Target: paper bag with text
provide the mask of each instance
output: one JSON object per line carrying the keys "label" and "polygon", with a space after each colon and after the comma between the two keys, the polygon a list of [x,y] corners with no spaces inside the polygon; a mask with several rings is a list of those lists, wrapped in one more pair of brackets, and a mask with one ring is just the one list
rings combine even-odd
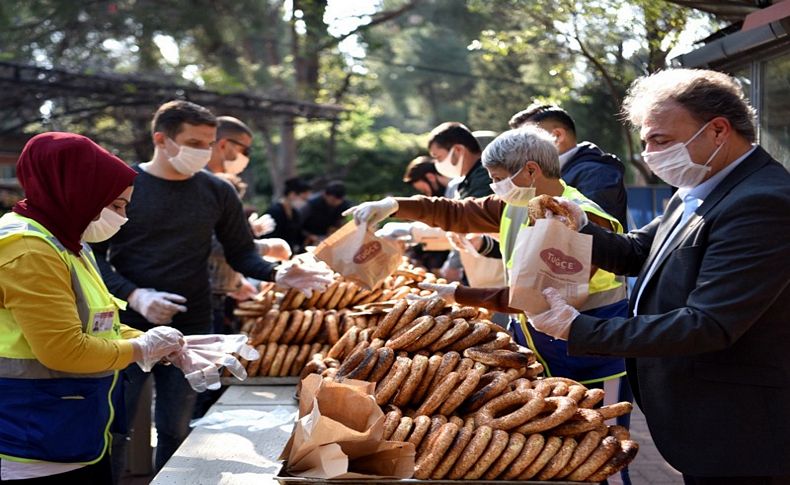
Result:
{"label": "paper bag with text", "polygon": [[367,289],[372,289],[379,284],[397,268],[401,261],[402,251],[400,247],[396,242],[383,238],[376,237],[372,231],[366,226],[357,226],[352,220],[324,240],[315,250],[315,257],[326,262],[332,269],[350,280]]}
{"label": "paper bag with text", "polygon": [[341,383],[323,380],[319,375],[311,374],[302,381],[299,416],[290,439],[279,458],[287,460],[287,472],[292,475],[306,477],[327,479],[334,478],[410,478],[414,471],[415,450],[413,444],[400,442],[382,441],[384,416],[373,396],[374,383],[347,379]]}
{"label": "paper bag with text", "polygon": [[557,289],[562,297],[572,306],[579,307],[588,297],[591,262],[592,236],[573,231],[560,222],[550,219],[538,219],[534,226],[522,230],[518,235],[514,249],[510,281],[509,306],[522,310],[530,316],[548,310],[549,306],[542,294],[543,289],[550,287]]}

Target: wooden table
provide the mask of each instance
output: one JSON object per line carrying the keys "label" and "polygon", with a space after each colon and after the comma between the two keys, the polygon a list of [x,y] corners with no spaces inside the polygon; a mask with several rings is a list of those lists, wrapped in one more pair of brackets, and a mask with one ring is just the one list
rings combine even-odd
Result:
{"label": "wooden table", "polygon": [[[157,485],[267,484],[276,482],[273,477],[279,471],[281,464],[277,459],[290,435],[292,427],[291,423],[278,428],[250,431],[246,426],[217,430],[201,427],[195,428],[151,483]],[[264,411],[280,406],[288,407],[296,412],[297,404],[293,397],[295,386],[230,386],[206,415],[229,410],[246,409]]]}

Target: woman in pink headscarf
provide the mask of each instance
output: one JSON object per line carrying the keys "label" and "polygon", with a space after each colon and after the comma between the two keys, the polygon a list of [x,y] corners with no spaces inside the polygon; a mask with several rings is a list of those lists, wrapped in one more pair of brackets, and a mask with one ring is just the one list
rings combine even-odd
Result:
{"label": "woman in pink headscarf", "polygon": [[158,327],[144,333],[119,324],[118,309],[126,305],[107,291],[88,246],[81,241],[97,242],[111,237],[125,221],[125,208],[132,196],[132,184],[137,172],[85,136],[67,133],[43,133],[28,141],[17,163],[17,175],[27,197],[15,205],[12,212],[0,217],[0,481],[27,480],[32,483],[109,483],[111,478],[108,454],[110,442],[109,428],[114,416],[111,396],[117,383],[118,371],[137,361],[144,369],[183,347],[182,334],[171,327]]}

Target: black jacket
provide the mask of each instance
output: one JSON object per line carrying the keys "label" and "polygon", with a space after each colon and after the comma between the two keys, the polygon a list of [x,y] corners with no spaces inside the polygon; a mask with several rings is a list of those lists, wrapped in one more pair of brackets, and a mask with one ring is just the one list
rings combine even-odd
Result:
{"label": "black jacket", "polygon": [[[670,464],[683,473],[695,476],[781,476],[790,475],[790,307],[790,173],[759,147],[716,186],[667,246],[642,292],[636,317],[604,320],[582,314],[573,321],[568,342],[570,355],[614,355],[626,357],[627,370],[637,403],[643,411],[656,446]],[[642,228],[621,236],[589,223],[581,231],[593,235],[592,263],[615,274],[640,275],[635,288],[643,286],[644,275],[682,214],[682,202],[676,194],[670,201],[665,214]]]}
{"label": "black jacket", "polygon": [[624,183],[625,166],[614,154],[605,153],[595,145],[589,142],[582,142],[577,145],[578,150],[571,159],[567,161],[561,169],[561,178],[569,185],[577,189],[590,199],[597,203],[604,211],[613,216],[627,229],[627,198]]}

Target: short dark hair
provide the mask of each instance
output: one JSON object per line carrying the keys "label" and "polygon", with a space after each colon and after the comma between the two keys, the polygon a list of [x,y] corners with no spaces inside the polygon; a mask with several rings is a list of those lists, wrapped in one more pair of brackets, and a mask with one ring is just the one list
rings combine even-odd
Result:
{"label": "short dark hair", "polygon": [[429,149],[434,144],[448,150],[454,145],[459,144],[466,147],[472,153],[479,154],[481,151],[479,143],[468,128],[459,122],[445,122],[433,129],[430,134],[430,138],[427,145]]}
{"label": "short dark hair", "polygon": [[211,111],[204,107],[188,101],[182,100],[174,100],[162,104],[155,112],[152,122],[152,134],[156,132],[162,132],[172,139],[182,130],[183,124],[217,126],[217,119]]}
{"label": "short dark hair", "polygon": [[527,108],[513,115],[509,121],[509,126],[513,129],[519,128],[526,123],[533,123],[537,124],[547,120],[558,124],[575,135],[576,133],[575,123],[571,117],[565,110],[558,106],[544,104],[534,103]]}
{"label": "short dark hair", "polygon": [[217,140],[243,134],[253,138],[252,130],[243,122],[235,117],[227,116],[219,116],[217,119],[217,133],[216,138]]}
{"label": "short dark hair", "polygon": [[284,187],[285,195],[292,193],[302,193],[307,192],[311,190],[311,186],[305,181],[299,177],[293,177],[285,180]]}
{"label": "short dark hair", "polygon": [[326,186],[324,190],[325,194],[333,196],[339,199],[343,199],[346,195],[346,188],[343,182],[338,180],[334,180],[329,182]]}
{"label": "short dark hair", "polygon": [[427,179],[426,175],[430,173],[437,175],[439,174],[435,166],[435,161],[429,156],[420,156],[413,159],[407,166],[403,179],[403,183],[411,184],[420,181],[426,181]]}

